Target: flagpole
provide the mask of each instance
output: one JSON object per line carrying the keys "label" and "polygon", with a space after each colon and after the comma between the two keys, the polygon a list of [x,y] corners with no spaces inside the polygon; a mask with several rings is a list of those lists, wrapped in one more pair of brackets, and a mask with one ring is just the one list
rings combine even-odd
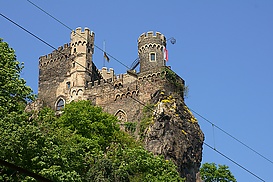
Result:
{"label": "flagpole", "polygon": [[103,42],[103,67],[105,67],[105,56],[104,58],[105,52],[105,39]]}

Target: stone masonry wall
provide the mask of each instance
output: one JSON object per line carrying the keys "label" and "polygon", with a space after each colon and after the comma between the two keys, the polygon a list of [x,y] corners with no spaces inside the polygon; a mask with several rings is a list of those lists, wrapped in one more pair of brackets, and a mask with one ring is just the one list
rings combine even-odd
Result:
{"label": "stone masonry wall", "polygon": [[59,83],[64,81],[68,72],[69,72],[71,68],[71,64],[70,53],[71,49],[69,45],[65,44],[63,47],[59,47],[57,51],[53,51],[52,53],[45,56],[40,57],[39,62],[39,79],[38,94],[39,98],[43,101],[44,105],[52,108],[56,107],[54,105],[58,96],[56,94],[56,90],[58,89]]}
{"label": "stone masonry wall", "polygon": [[[123,117],[123,121],[136,122],[141,120],[141,113],[143,108],[151,99],[152,95],[156,93],[159,90],[163,90],[167,93],[173,93],[178,91],[175,85],[165,78],[165,73],[161,71],[167,67],[161,67],[148,71],[144,73],[140,74],[138,78],[132,78],[128,82],[130,76],[126,75],[120,76],[124,79],[115,80],[111,82],[104,81],[96,82],[96,84],[86,89],[84,97],[85,98],[92,101],[93,104],[99,106],[103,107],[105,111],[111,114],[115,115],[119,115]],[[184,84],[183,80],[180,81]]]}

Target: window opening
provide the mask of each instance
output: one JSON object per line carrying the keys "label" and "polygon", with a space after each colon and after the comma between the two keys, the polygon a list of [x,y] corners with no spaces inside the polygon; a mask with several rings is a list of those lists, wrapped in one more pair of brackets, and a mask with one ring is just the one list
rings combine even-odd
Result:
{"label": "window opening", "polygon": [[72,83],[68,82],[65,84],[67,85],[67,89],[70,89],[71,88],[71,84]]}
{"label": "window opening", "polygon": [[59,99],[59,101],[57,103],[56,110],[59,111],[64,108],[64,100],[63,99]]}
{"label": "window opening", "polygon": [[154,53],[150,53],[150,61],[155,61],[156,59],[156,54]]}

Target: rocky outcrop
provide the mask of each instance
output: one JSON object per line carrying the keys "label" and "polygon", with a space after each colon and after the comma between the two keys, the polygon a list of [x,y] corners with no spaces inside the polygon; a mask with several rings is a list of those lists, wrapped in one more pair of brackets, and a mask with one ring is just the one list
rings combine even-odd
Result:
{"label": "rocky outcrop", "polygon": [[157,91],[154,95],[151,100],[150,112],[152,112],[147,116],[151,118],[150,119],[144,131],[144,140],[145,148],[150,151],[157,155],[163,155],[166,160],[171,160],[178,166],[178,171],[182,177],[186,177],[187,182],[196,182],[196,174],[198,173],[202,158],[202,147],[204,139],[204,135],[202,132],[196,119],[185,104],[181,96],[177,95],[167,95],[162,91]]}

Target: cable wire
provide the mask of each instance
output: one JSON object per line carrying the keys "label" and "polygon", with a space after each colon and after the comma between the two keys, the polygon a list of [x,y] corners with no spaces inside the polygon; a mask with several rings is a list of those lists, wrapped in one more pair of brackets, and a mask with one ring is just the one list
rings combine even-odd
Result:
{"label": "cable wire", "polygon": [[272,164],[273,164],[273,161],[269,159],[249,146],[247,145],[243,142],[238,139],[229,133],[225,131],[225,130],[214,124],[214,123],[207,119],[203,116],[197,112],[190,108],[189,108],[191,111],[206,121],[216,128],[218,129],[230,137],[244,146],[250,150],[258,155]]}
{"label": "cable wire", "polygon": [[243,169],[247,172],[249,173],[258,179],[264,182],[266,181],[264,180],[260,177],[243,166],[229,157],[213,147],[208,144],[204,142],[205,145],[219,154],[225,158],[238,166]]}
{"label": "cable wire", "polygon": [[[40,10],[52,18],[56,21],[61,24],[69,30],[71,31],[75,31],[70,27],[68,26],[58,19],[53,16],[43,9],[31,1],[29,0],[27,0],[27,1]],[[101,51],[104,52],[110,57],[122,65],[128,69],[130,69],[129,67],[122,62],[115,58],[115,57],[108,53],[98,46],[94,44],[95,47]],[[86,38],[79,34],[75,32],[77,35],[84,39],[86,39]]]}
{"label": "cable wire", "polygon": [[36,179],[37,180],[43,182],[54,182],[38,174],[32,172],[26,169],[15,165],[11,163],[4,160],[0,159],[0,164],[14,170],[19,172],[20,173],[25,174]]}
{"label": "cable wire", "polygon": [[[0,15],[12,23],[20,28],[34,37],[45,44],[57,51],[61,53],[61,54],[65,54],[61,52],[53,46],[37,36],[26,29],[12,20],[1,13],[0,14]],[[204,142],[204,144],[215,151],[229,160],[241,168],[262,181],[264,181],[264,180],[256,175],[252,172],[247,169],[235,161],[225,155],[219,151],[212,147],[208,144]],[[140,104],[147,107],[143,102],[139,101],[139,100],[132,97],[129,98],[131,98]],[[87,70],[90,71],[89,69],[78,63],[79,65],[83,67]],[[214,124],[208,120],[211,124]],[[192,110],[195,114],[196,112]],[[151,109],[153,112],[152,108],[148,108]],[[198,114],[200,117],[202,116]],[[30,0],[26,0],[28,1]],[[108,81],[107,83],[109,83]]]}

